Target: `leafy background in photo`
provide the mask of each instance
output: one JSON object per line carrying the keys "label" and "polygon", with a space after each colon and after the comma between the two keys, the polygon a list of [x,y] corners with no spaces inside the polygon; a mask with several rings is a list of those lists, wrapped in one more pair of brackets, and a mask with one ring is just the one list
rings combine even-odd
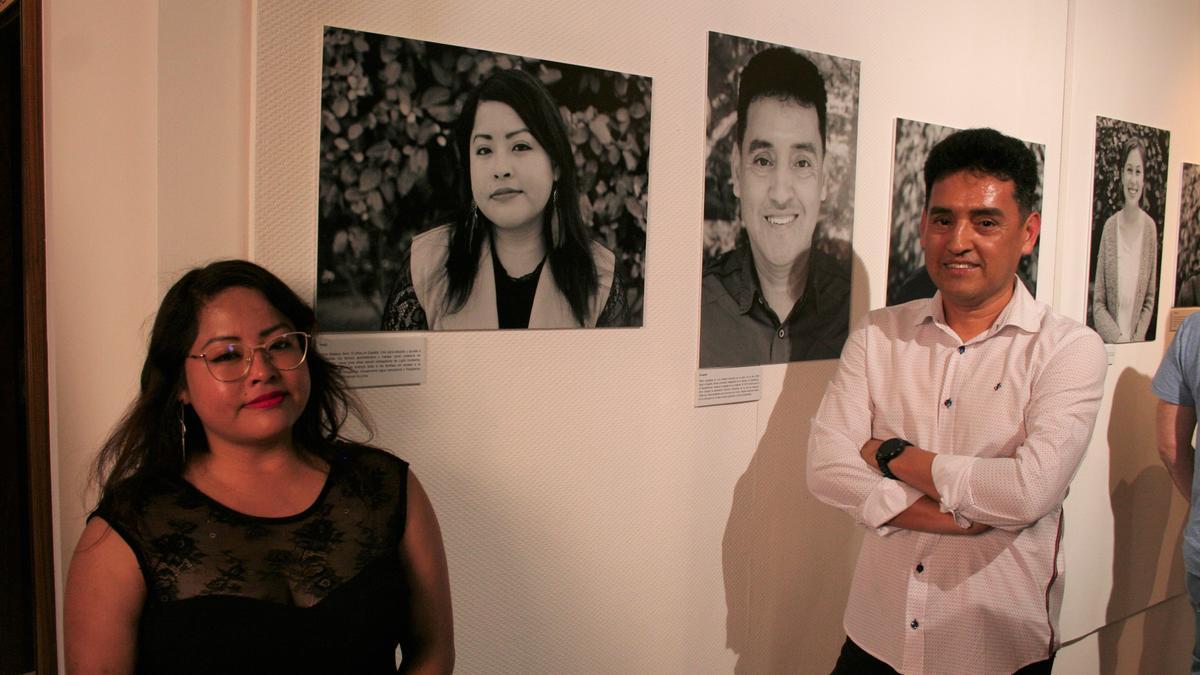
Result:
{"label": "leafy background in photo", "polygon": [[[779,45],[713,32],[709,32],[704,217],[704,262],[733,248],[742,227],[739,220],[738,201],[732,191],[730,158],[734,143],[737,114],[737,86],[741,71],[754,54]],[[825,80],[827,100],[827,119],[825,168],[828,191],[814,237],[814,245],[849,265],[853,217],[860,69],[859,61],[799,49],[795,49],[815,64]]]}
{"label": "leafy background in photo", "polygon": [[1153,341],[1156,333],[1157,314],[1160,303],[1162,242],[1164,226],[1169,142],[1169,131],[1129,122],[1097,116],[1092,206],[1092,227],[1089,259],[1087,319],[1088,326],[1094,326],[1092,307],[1096,269],[1101,237],[1105,221],[1124,206],[1120,176],[1122,163],[1121,146],[1134,136],[1142,141],[1147,153],[1144,163],[1144,187],[1141,207],[1153,220],[1157,229],[1158,247],[1154,308],[1145,341]]}
{"label": "leafy background in photo", "polygon": [[[925,262],[919,238],[919,227],[925,204],[924,164],[933,146],[958,129],[945,126],[898,118],[895,130],[895,151],[892,182],[891,233],[887,283],[887,306],[897,304],[898,294],[905,281],[924,268]],[[1032,253],[1021,260],[1017,272],[1031,293],[1036,296],[1037,267],[1040,245],[1040,238]],[[1035,195],[1035,209],[1041,212],[1044,184],[1045,144],[1024,142],[1036,156],[1038,171],[1038,188]]]}
{"label": "leafy background in photo", "polygon": [[321,81],[317,313],[324,331],[377,330],[385,300],[414,235],[453,220],[468,207],[458,201],[457,181],[468,179],[458,162],[453,129],[465,98],[478,83],[498,69],[520,68],[539,78],[558,103],[574,149],[582,216],[596,239],[614,251],[634,327],[642,324],[648,196],[651,78],[462,47],[332,27],[325,27]]}
{"label": "leafy background in photo", "polygon": [[[1184,163],[1182,171],[1183,182],[1179,224],[1179,239],[1176,284],[1176,306],[1185,306],[1179,299],[1186,280],[1200,276],[1200,165]],[[1195,297],[1187,305],[1196,306]]]}

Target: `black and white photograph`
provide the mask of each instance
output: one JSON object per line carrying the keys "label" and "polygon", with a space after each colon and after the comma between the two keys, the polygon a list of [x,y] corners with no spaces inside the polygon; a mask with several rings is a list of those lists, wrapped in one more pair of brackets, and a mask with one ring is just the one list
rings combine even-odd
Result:
{"label": "black and white photograph", "polygon": [[[920,226],[926,200],[926,187],[923,174],[923,167],[933,147],[958,129],[952,127],[905,119],[897,118],[895,128],[895,150],[892,176],[891,219],[886,304],[890,306],[933,296],[937,289],[928,273],[920,240]],[[1029,255],[1022,257],[1016,273],[1035,298],[1040,240]],[[1044,181],[1045,145],[1025,141],[1037,159],[1038,186],[1035,196],[1035,210],[1041,212]]]}
{"label": "black and white photograph", "polygon": [[316,312],[323,332],[640,327],[643,323],[650,139],[651,81],[649,77],[484,50],[327,26],[324,31],[321,88]]}
{"label": "black and white photograph", "polygon": [[1129,122],[1097,116],[1096,124],[1087,323],[1109,344],[1151,341],[1155,340],[1159,280],[1164,222],[1169,144],[1169,131]]}
{"label": "black and white photograph", "polygon": [[1179,224],[1178,258],[1177,262],[1175,307],[1200,307],[1200,165],[1185,162],[1182,166],[1182,189]]}
{"label": "black and white photograph", "polygon": [[860,75],[859,61],[710,31],[708,46],[703,270],[701,284],[700,368],[734,367],[838,358],[848,333]]}

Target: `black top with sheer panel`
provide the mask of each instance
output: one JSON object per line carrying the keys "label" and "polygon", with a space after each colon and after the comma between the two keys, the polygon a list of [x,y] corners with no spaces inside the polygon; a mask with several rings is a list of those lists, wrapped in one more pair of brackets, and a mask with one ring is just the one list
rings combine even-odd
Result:
{"label": "black top with sheer panel", "polygon": [[233,510],[208,497],[180,477],[144,477],[115,490],[92,515],[103,517],[136,553],[145,581],[147,595],[138,630],[138,673],[395,673],[396,649],[405,630],[409,595],[402,576],[399,548],[405,530],[408,464],[388,453],[361,445],[336,445],[327,480],[317,500],[301,513],[281,518],[252,517]]}

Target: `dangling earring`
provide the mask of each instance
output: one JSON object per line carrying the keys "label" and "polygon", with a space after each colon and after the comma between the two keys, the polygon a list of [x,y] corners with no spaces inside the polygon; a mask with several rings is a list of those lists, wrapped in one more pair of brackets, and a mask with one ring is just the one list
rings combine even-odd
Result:
{"label": "dangling earring", "polygon": [[552,212],[550,221],[552,244],[554,248],[561,248],[562,244],[562,235],[557,202],[557,191],[555,186],[552,190],[551,202]]}
{"label": "dangling earring", "polygon": [[474,241],[478,227],[478,218],[479,210],[474,200],[472,200],[470,206],[470,215],[468,221],[468,248],[473,249],[474,245]]}
{"label": "dangling earring", "polygon": [[182,465],[186,466],[187,459],[186,438],[187,429],[185,419],[185,410],[186,404],[181,403],[178,416],[180,427],[181,449],[181,457]]}

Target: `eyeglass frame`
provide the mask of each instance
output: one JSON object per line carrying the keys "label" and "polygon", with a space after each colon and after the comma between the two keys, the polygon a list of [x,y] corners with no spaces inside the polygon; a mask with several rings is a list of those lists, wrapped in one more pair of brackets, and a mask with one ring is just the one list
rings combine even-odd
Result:
{"label": "eyeglass frame", "polygon": [[[265,359],[270,363],[272,368],[282,371],[289,371],[297,369],[306,362],[309,349],[309,343],[312,339],[312,334],[302,331],[290,331],[276,336],[250,348],[246,357],[242,359],[244,366],[243,372],[235,378],[227,380],[219,378],[213,371],[212,367],[205,353],[186,355],[190,359],[199,359],[203,361],[207,372],[216,380],[220,382],[236,382],[245,378],[249,373],[252,367],[255,352],[261,350]],[[286,368],[276,365],[267,346],[281,338],[294,335],[300,335],[304,337],[304,348],[302,356],[295,366]]]}

